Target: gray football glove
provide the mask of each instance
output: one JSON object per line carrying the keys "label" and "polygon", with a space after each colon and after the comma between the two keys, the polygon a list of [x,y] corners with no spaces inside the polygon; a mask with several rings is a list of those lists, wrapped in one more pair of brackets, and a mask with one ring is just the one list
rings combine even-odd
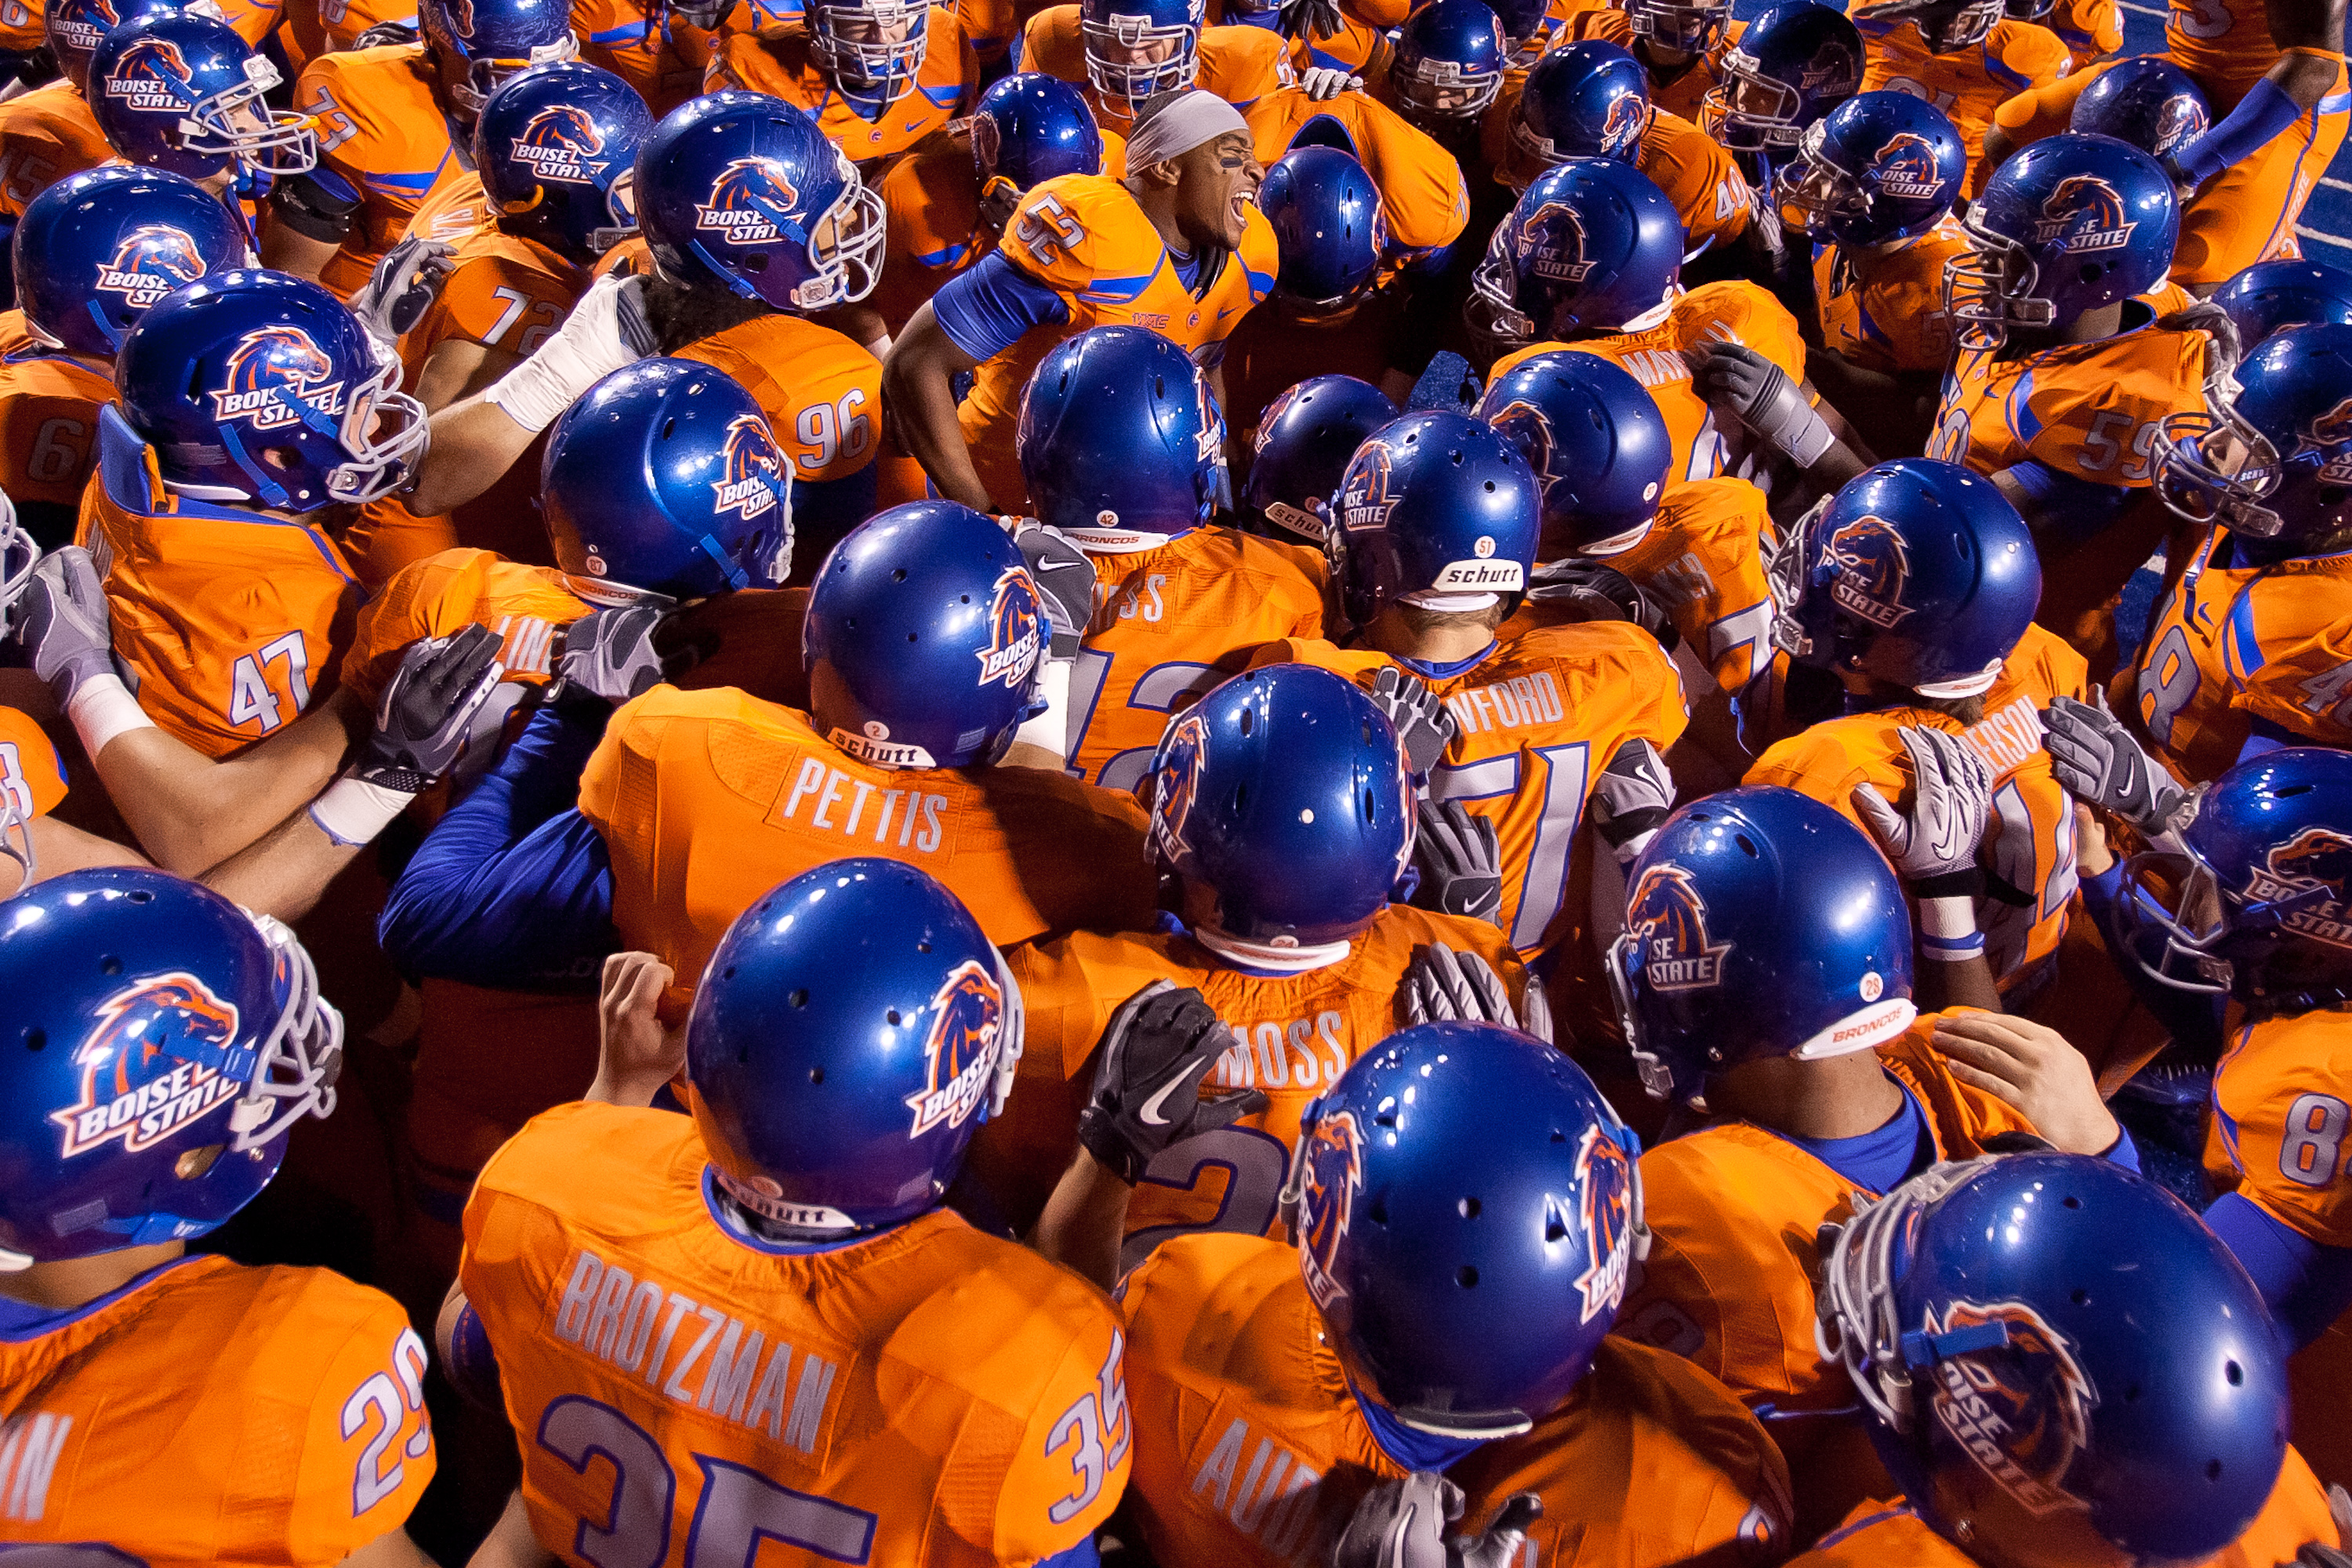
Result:
{"label": "gray football glove", "polygon": [[1447,1537],[1444,1528],[1462,1516],[1466,1501],[1459,1486],[1431,1472],[1417,1471],[1402,1479],[1385,1482],[1372,1489],[1359,1504],[1332,1554],[1333,1568],[1507,1568],[1519,1554],[1528,1528],[1542,1517],[1541,1500],[1533,1492],[1520,1492],[1508,1499],[1487,1529],[1475,1534]]}
{"label": "gray football glove", "polygon": [[667,677],[664,658],[655,647],[655,635],[667,611],[656,605],[600,608],[566,627],[558,671],[562,680],[562,696],[576,693],[596,697],[616,704],[636,697]]}
{"label": "gray football glove", "polygon": [[505,671],[498,658],[503,638],[484,626],[471,625],[448,637],[424,640],[410,646],[378,701],[374,731],[361,751],[352,776],[378,787],[415,795],[448,773],[464,751],[476,713],[497,687]]}
{"label": "gray football glove", "polygon": [[1440,759],[1456,732],[1456,721],[1430,684],[1391,664],[1379,669],[1370,694],[1398,731],[1409,773],[1425,774]]}
{"label": "gray football glove", "polygon": [[1416,803],[1419,824],[1412,859],[1422,875],[1417,900],[1438,911],[1498,923],[1503,893],[1496,822],[1490,816],[1471,813],[1458,801],[1434,802],[1423,798]]}
{"label": "gray football glove", "polygon": [[1853,791],[1853,803],[1914,897],[1954,896],[1980,890],[1981,879],[1975,856],[1985,831],[1991,802],[1990,771],[1974,750],[1957,735],[1912,725],[1897,731],[1911,761],[1914,778],[1912,805],[1907,816],[1889,804],[1874,786],[1865,783]]}
{"label": "gray football glove", "polygon": [[1692,367],[1695,387],[1711,406],[1734,417],[1752,433],[1803,468],[1817,460],[1834,442],[1834,435],[1821,416],[1806,402],[1800,385],[1779,366],[1751,348],[1735,342],[1716,342],[1684,353]]}
{"label": "gray football glove", "polygon": [[1041,596],[1051,626],[1050,657],[1055,659],[1074,659],[1094,615],[1097,581],[1096,568],[1086,553],[1055,529],[1025,518],[1017,526],[1014,538]]}
{"label": "gray football glove", "polygon": [[1178,988],[1165,979],[1151,983],[1121,1004],[1106,1028],[1091,1100],[1079,1117],[1078,1141],[1096,1159],[1132,1186],[1159,1152],[1177,1142],[1223,1127],[1267,1108],[1265,1093],[1254,1088],[1202,1100],[1199,1087],[1234,1037],[1194,988]]}
{"label": "gray football glove", "polygon": [[2123,819],[2151,838],[2169,826],[2187,796],[2162,764],[2147,754],[2126,727],[2108,709],[2103,690],[2094,687],[2094,703],[2086,704],[2064,695],[2054,697],[2044,714],[2044,748],[2052,758],[2053,774],[2063,788],[2082,801]]}
{"label": "gray football glove", "polygon": [[1431,942],[1415,950],[1398,991],[1407,1026],[1443,1021],[1489,1023],[1515,1029],[1521,1026],[1503,979],[1484,958],[1470,951],[1457,952],[1444,942]]}
{"label": "gray football glove", "polygon": [[16,636],[35,673],[47,683],[60,710],[67,709],[79,687],[95,677],[117,673],[111,654],[110,617],[102,581],[88,551],[69,544],[48,553],[37,564],[19,605]]}
{"label": "gray football glove", "polygon": [[434,301],[456,265],[455,247],[446,241],[418,235],[402,239],[380,259],[368,280],[352,296],[348,307],[372,337],[389,344],[412,329]]}

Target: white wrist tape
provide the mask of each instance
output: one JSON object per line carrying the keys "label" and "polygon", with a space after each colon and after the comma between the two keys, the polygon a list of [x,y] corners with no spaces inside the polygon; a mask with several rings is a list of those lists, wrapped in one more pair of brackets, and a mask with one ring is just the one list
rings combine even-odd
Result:
{"label": "white wrist tape", "polygon": [[1966,897],[1955,896],[1921,900],[1918,904],[1920,944],[1924,955],[1943,962],[1964,962],[1984,952],[1984,940],[1978,929],[1973,900]]}
{"label": "white wrist tape", "polygon": [[81,681],[67,708],[67,714],[87,754],[94,763],[110,742],[122,734],[137,729],[156,727],[119,677],[109,673]]}
{"label": "white wrist tape", "polygon": [[1016,732],[1016,742],[1039,746],[1066,760],[1069,742],[1067,731],[1068,692],[1074,660],[1048,660],[1040,677],[1039,692],[1046,700],[1044,710],[1024,722]]}
{"label": "white wrist tape", "polygon": [[415,795],[345,776],[337,778],[308,808],[311,820],[339,846],[352,847],[369,843],[412,803]]}
{"label": "white wrist tape", "polygon": [[1794,411],[1784,418],[1778,428],[1768,434],[1768,438],[1801,468],[1809,468],[1825,453],[1835,439],[1833,432],[1819,413],[1801,400],[1801,393],[1794,397]]}

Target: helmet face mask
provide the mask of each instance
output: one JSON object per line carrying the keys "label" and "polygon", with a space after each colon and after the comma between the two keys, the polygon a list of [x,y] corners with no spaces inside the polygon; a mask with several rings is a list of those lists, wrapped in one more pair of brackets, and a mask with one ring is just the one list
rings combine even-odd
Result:
{"label": "helmet face mask", "polygon": [[[1145,100],[1158,93],[1191,88],[1197,78],[1202,12],[1199,6],[1177,0],[1087,0],[1081,10],[1080,29],[1088,82],[1117,118],[1131,119]],[[1142,7],[1134,11],[1120,8],[1130,2]]]}
{"label": "helmet face mask", "polygon": [[1632,35],[1681,54],[1697,54],[1711,51],[1721,37],[1730,19],[1732,7],[1728,0],[1700,0],[1692,4],[1674,4],[1667,0],[1630,0],[1627,10]]}
{"label": "helmet face mask", "polygon": [[1906,18],[1914,22],[1930,53],[1940,56],[1959,52],[1981,45],[1995,26],[2005,18],[2005,0],[1898,0],[1897,4],[1878,7],[1874,14],[1889,19]]}
{"label": "helmet face mask", "polygon": [[928,48],[929,0],[855,0],[849,4],[822,3],[810,6],[811,57],[847,94],[887,104],[895,103],[913,90]]}
{"label": "helmet face mask", "polygon": [[308,116],[269,109],[263,95],[279,84],[280,76],[271,60],[255,52],[227,25],[196,14],[154,13],[109,32],[92,56],[89,71],[91,110],[116,151],[128,160],[205,181],[233,173],[239,195],[262,195],[277,176],[304,173],[317,163],[317,137]]}
{"label": "helmet face mask", "polygon": [[2352,326],[2331,323],[2285,327],[2260,342],[2242,362],[2208,374],[2202,413],[2173,416],[2162,424],[2157,448],[2156,488],[2170,510],[2193,522],[2226,528],[2263,560],[2336,548],[2352,521]]}
{"label": "helmet face mask", "polygon": [[1876,204],[1873,194],[1856,174],[1839,162],[1837,149],[1826,144],[1822,123],[1806,129],[1799,140],[1800,156],[1777,170],[1773,195],[1785,226],[1819,240],[1834,241],[1840,226],[1858,226],[1868,222]]}

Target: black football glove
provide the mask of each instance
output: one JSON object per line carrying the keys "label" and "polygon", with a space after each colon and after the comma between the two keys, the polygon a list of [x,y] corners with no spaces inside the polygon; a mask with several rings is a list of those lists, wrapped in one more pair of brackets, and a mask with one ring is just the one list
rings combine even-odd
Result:
{"label": "black football glove", "polygon": [[486,626],[473,624],[446,637],[422,640],[410,647],[379,700],[374,731],[362,748],[352,773],[360,781],[401,793],[415,795],[451,771],[463,752],[476,714],[496,689],[505,671],[498,658],[504,639]]}
{"label": "black football glove", "polygon": [[1498,923],[1502,895],[1498,836],[1494,817],[1470,812],[1458,801],[1433,802],[1423,798],[1415,803],[1420,822],[1412,858],[1422,876],[1416,900],[1441,912]]}
{"label": "black football glove", "polygon": [[1096,1159],[1132,1186],[1158,1153],[1178,1142],[1229,1125],[1241,1117],[1264,1110],[1269,1102],[1264,1091],[1249,1089],[1202,1100],[1199,1086],[1234,1037],[1197,991],[1160,979],[1134,994],[1115,1012],[1106,1030],[1091,1101],[1079,1116],[1078,1141]]}

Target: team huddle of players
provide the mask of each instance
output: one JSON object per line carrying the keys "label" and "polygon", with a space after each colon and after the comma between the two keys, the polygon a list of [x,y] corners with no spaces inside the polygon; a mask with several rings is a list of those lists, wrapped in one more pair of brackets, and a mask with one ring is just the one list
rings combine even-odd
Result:
{"label": "team huddle of players", "polygon": [[1736,22],[1727,0],[12,0],[0,9],[0,221],[10,226],[0,384],[0,1568],[233,1563],[1503,1568],[1790,1562],[1919,1568],[2352,1568],[2352,277],[2300,257],[2296,220],[2352,121],[2334,0],[2172,0],[2164,54],[2122,59],[2116,0],[1790,0]]}

